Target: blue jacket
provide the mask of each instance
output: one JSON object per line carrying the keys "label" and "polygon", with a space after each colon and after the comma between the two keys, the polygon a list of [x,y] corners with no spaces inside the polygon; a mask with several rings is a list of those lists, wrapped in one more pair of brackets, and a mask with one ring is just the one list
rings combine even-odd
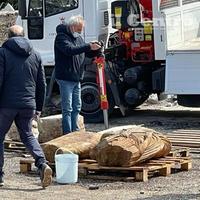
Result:
{"label": "blue jacket", "polygon": [[57,35],[55,39],[54,49],[55,53],[55,75],[56,79],[70,81],[79,82],[82,76],[83,70],[83,66],[82,66],[84,59],[84,53],[88,52],[91,50],[90,45],[85,43],[81,37],[80,35],[76,37],[74,36],[66,25],[62,24],[58,25],[56,29]]}
{"label": "blue jacket", "polygon": [[22,37],[14,37],[9,39],[4,43],[0,49],[0,108],[25,109],[32,109],[36,110],[41,111],[44,103],[46,84],[43,65],[42,67],[41,63],[41,59],[38,53],[33,50],[31,45],[28,40]]}

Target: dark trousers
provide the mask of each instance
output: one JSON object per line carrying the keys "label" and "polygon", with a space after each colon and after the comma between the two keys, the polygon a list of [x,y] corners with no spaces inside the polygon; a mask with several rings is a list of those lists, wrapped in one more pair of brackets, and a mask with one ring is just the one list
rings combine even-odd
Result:
{"label": "dark trousers", "polygon": [[4,159],[4,141],[6,133],[8,132],[13,122],[14,121],[17,127],[21,140],[34,158],[35,160],[35,166],[39,168],[41,164],[45,163],[46,161],[44,154],[38,141],[34,136],[32,132],[32,122],[33,116],[35,111],[30,109],[14,109],[0,108],[0,173],[4,172],[3,171]]}

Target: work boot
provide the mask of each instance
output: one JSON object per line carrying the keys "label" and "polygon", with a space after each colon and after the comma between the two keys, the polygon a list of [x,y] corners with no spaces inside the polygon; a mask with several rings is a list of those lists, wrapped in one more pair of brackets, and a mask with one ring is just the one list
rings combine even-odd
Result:
{"label": "work boot", "polygon": [[43,188],[47,187],[48,186],[52,183],[52,169],[45,163],[43,164],[42,165],[39,170],[40,174],[41,182]]}
{"label": "work boot", "polygon": [[4,186],[4,184],[3,175],[0,175],[0,187]]}

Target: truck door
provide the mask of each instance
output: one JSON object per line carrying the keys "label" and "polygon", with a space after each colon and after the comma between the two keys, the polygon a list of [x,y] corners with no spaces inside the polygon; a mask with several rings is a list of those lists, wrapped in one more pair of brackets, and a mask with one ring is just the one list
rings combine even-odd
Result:
{"label": "truck door", "polygon": [[32,43],[35,49],[41,54],[42,58],[43,64],[47,66],[51,66],[54,65],[54,51],[53,53],[54,45],[54,39],[56,35],[56,26],[64,21],[66,21],[73,15],[83,15],[82,0],[30,0],[28,6],[27,29],[27,35],[28,39],[32,40]]}
{"label": "truck door", "polygon": [[41,1],[35,0],[30,0],[28,12],[27,25],[27,29],[28,37],[30,40],[43,39],[44,37],[44,19],[43,2],[40,0]]}

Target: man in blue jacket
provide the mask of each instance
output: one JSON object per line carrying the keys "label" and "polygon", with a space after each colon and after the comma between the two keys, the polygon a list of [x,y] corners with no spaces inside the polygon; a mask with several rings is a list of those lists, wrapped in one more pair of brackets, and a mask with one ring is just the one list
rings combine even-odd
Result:
{"label": "man in blue jacket", "polygon": [[32,119],[35,117],[40,115],[44,103],[46,82],[45,81],[44,69],[41,63],[41,59],[38,53],[35,52],[28,40],[23,37],[23,28],[19,26],[15,25],[9,28],[8,40],[4,42],[0,50],[0,186],[4,186],[3,176],[4,154],[4,148],[3,144],[6,134],[14,121],[17,127],[22,142],[23,142],[34,158],[36,167],[38,167],[40,174],[42,185],[44,187],[48,186],[52,180],[52,169],[46,164],[46,160],[43,152],[37,140],[32,133]]}
{"label": "man in blue jacket", "polygon": [[72,16],[66,25],[62,24],[58,25],[56,29],[57,33],[54,49],[55,51],[55,75],[57,82],[59,86],[61,96],[62,116],[63,116],[62,120],[63,132],[65,134],[75,131],[79,130],[78,123],[78,115],[81,109],[81,95],[80,80],[82,76],[83,70],[82,66],[84,59],[84,53],[97,50],[101,48],[101,46],[94,42],[89,43],[85,43],[82,38],[80,34],[83,30],[84,22],[83,18],[80,16]]}

